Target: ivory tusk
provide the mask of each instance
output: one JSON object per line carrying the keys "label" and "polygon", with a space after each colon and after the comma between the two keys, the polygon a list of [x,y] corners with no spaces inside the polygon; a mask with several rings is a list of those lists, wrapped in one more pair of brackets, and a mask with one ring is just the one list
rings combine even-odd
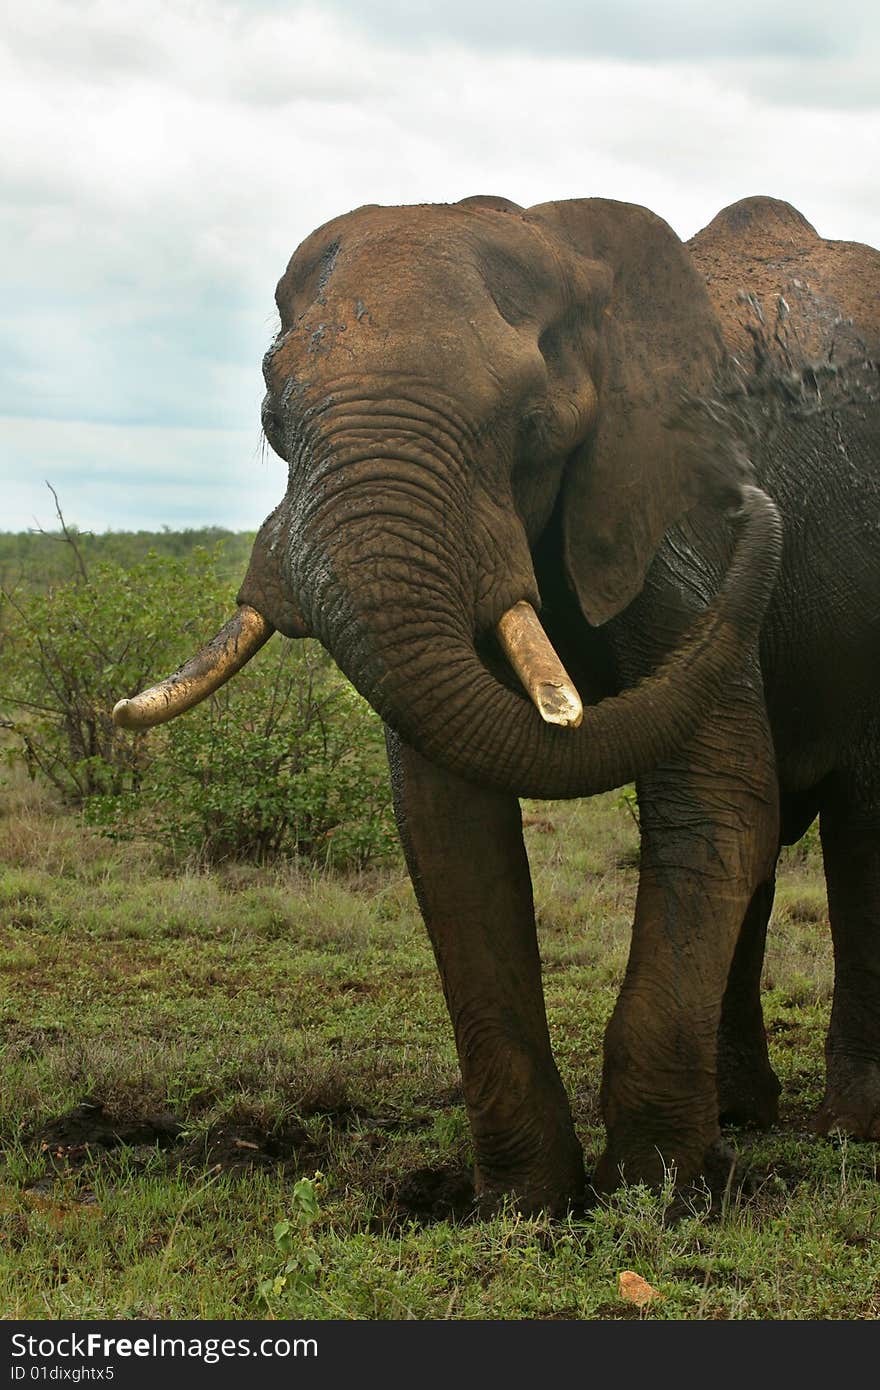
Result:
{"label": "ivory tusk", "polygon": [[117,726],[131,730],[145,729],[172,719],[202,701],[235,674],[265,643],[275,630],[255,609],[243,604],[210,643],[167,678],[131,699],[120,700],[113,709],[113,720]]}
{"label": "ivory tusk", "polygon": [[571,728],[579,727],[583,717],[583,706],[575,685],[568,675],[542,627],[535,611],[527,601],[518,601],[499,620],[496,631],[503,651],[545,722]]}

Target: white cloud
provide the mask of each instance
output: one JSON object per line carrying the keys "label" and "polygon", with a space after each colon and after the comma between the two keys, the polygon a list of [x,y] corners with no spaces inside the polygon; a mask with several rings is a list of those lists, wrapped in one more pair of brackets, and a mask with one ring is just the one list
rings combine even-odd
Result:
{"label": "white cloud", "polygon": [[[626,0],[503,9],[493,1],[419,11],[391,0],[354,11],[342,1],[309,7],[190,0],[34,0],[18,9],[0,51],[0,118],[7,136],[0,147],[0,414],[38,421],[80,421],[74,429],[56,423],[52,456],[60,462],[70,448],[68,487],[82,492],[64,499],[71,521],[106,498],[106,525],[120,525],[122,499],[141,493],[151,509],[156,489],[148,468],[110,488],[111,449],[100,445],[101,488],[83,467],[85,421],[116,427],[135,444],[149,427],[182,429],[175,468],[192,479],[186,509],[201,495],[208,521],[212,490],[198,491],[205,454],[183,442],[217,430],[227,441],[258,429],[261,353],[273,333],[273,287],[295,245],[317,224],[362,202],[446,201],[487,190],[525,203],[595,194],[646,203],[687,237],[727,203],[753,192],[790,199],[826,235],[880,243],[880,193],[870,176],[880,142],[876,19],[870,7],[772,4],[743,0],[734,10],[675,0],[662,7]],[[22,433],[0,462],[6,476],[4,526],[27,526],[32,510],[13,507],[23,470],[44,476]],[[184,506],[182,488],[168,491],[168,507]],[[251,462],[244,456],[237,477],[245,488]]]}
{"label": "white cloud", "polygon": [[666,0],[661,4],[643,0],[543,0],[540,8],[514,0],[448,0],[441,6],[430,0],[326,0],[322,8],[347,17],[364,31],[412,50],[431,42],[456,41],[483,53],[511,52],[596,59],[637,60],[654,64],[685,59],[695,61],[735,58],[746,61],[783,55],[825,58],[852,55],[876,38],[880,28],[875,10],[859,0],[839,0],[833,7],[821,0],[740,0],[734,5],[716,0]]}
{"label": "white cloud", "polygon": [[215,525],[234,529],[256,529],[283,494],[287,467],[261,443],[258,429],[225,430],[114,426],[77,421],[59,422],[0,417],[6,471],[0,514],[0,529],[52,528],[55,523],[54,502],[45,482],[54,487],[67,520],[83,529],[157,530],[167,524],[173,528]]}

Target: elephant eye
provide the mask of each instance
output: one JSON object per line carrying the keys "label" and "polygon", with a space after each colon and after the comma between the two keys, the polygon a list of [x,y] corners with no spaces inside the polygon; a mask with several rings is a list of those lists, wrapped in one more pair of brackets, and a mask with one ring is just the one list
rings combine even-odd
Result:
{"label": "elephant eye", "polygon": [[533,277],[517,258],[501,246],[483,247],[478,263],[482,280],[499,313],[507,323],[516,326],[534,316],[534,297]]}
{"label": "elephant eye", "polygon": [[518,326],[527,319],[529,315],[523,304],[523,296],[515,293],[507,284],[489,284],[489,291],[492,299],[502,318],[512,326]]}
{"label": "elephant eye", "polygon": [[586,325],[586,316],[581,305],[576,303],[569,306],[565,312],[547,324],[538,338],[538,348],[548,366],[559,367],[566,364],[577,370],[577,364],[586,364],[594,360],[595,352],[593,338]]}

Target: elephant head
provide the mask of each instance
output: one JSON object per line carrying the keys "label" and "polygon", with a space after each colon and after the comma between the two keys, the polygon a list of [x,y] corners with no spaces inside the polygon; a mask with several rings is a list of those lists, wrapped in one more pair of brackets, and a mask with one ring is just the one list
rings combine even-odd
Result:
{"label": "elephant head", "polygon": [[[501,199],[475,199],[454,205],[362,208],[322,226],[298,248],[276,290],[281,329],[265,357],[264,430],[289,471],[286,496],[258,534],[237,615],[207,649],[157,688],[116,707],[117,722],[136,728],[170,718],[218,686],[276,629],[289,636],[315,635],[386,722],[422,754],[467,778],[531,796],[579,796],[610,788],[638,775],[678,743],[710,707],[756,635],[779,563],[779,522],[771,501],[667,423],[682,396],[709,393],[722,357],[720,337],[702,283],[681,243],[664,222],[642,208],[596,199],[544,204],[526,211]],[[739,510],[734,558],[714,603],[650,678],[591,707],[582,723],[577,698],[533,618],[542,603],[532,555],[552,521],[569,590],[591,626],[609,621],[634,599],[665,531],[700,500]],[[498,641],[536,697],[540,719],[500,661]]]}

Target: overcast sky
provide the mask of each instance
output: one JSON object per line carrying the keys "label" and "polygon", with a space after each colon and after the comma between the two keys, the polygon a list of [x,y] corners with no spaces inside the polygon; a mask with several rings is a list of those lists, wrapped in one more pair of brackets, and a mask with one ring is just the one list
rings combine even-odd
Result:
{"label": "overcast sky", "polygon": [[724,0],[314,0],[12,0],[0,25],[0,530],[54,524],[50,479],[70,522],[96,530],[214,525],[253,529],[282,496],[285,467],[260,445],[261,355],[275,331],[274,285],[296,245],[321,221],[365,202],[449,201],[484,191],[522,202],[597,195],[644,203],[688,238],[730,201],[761,192],[790,200],[826,236],[880,243],[880,7],[865,0]]}

